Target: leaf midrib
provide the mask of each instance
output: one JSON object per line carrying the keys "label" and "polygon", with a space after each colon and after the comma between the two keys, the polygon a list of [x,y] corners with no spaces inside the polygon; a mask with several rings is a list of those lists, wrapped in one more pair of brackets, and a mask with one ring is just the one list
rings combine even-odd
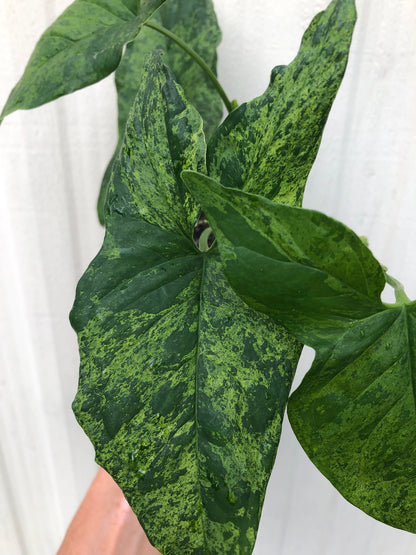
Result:
{"label": "leaf midrib", "polygon": [[[110,30],[115,30],[128,25],[136,19],[138,23],[138,16],[129,20],[120,20],[120,23],[109,25],[102,24],[102,27],[94,32],[78,40],[72,39],[59,34],[52,33],[43,38],[47,39],[56,37],[60,39],[64,39],[72,42],[67,47],[61,50],[54,55],[44,60],[44,62],[31,68],[31,74],[37,73],[39,71],[49,64],[55,63],[66,56],[68,50],[72,49],[75,51],[81,49],[82,53],[86,51],[86,46],[94,40],[100,35],[103,35]],[[108,44],[105,50],[113,49],[115,45]],[[138,24],[137,27],[139,29],[140,25]],[[102,50],[98,51],[102,53]]]}
{"label": "leaf midrib", "polygon": [[199,400],[198,396],[199,390],[199,365],[198,365],[200,354],[200,345],[202,321],[202,317],[203,293],[207,260],[207,255],[202,255],[202,263],[201,284],[199,296],[198,319],[195,364],[195,395],[194,402],[195,410],[194,408],[195,422],[195,439],[197,468],[197,478],[199,497],[203,510],[201,516],[201,520],[204,520],[202,528],[203,546],[208,545],[206,533],[206,514],[202,500],[203,499],[201,485],[201,479],[200,470],[201,466],[200,459],[199,436],[198,409],[198,404]]}
{"label": "leaf midrib", "polygon": [[[159,264],[142,269],[133,275],[125,278],[121,281],[117,283],[116,287],[115,287],[110,290],[104,295],[99,299],[100,303],[104,300],[108,298],[112,295],[118,294],[123,287],[131,281],[138,278],[147,272],[151,272],[160,268],[164,266],[168,268],[171,264],[175,264],[179,262],[183,262],[189,259],[195,259],[195,254],[190,254],[185,256],[174,258],[168,259],[159,263]],[[185,273],[173,280],[169,281],[169,283],[173,283],[178,280],[196,271],[195,269]],[[164,285],[164,284],[152,289],[148,290],[145,295],[140,295],[143,297],[148,294],[153,292]]]}
{"label": "leaf midrib", "polygon": [[[338,277],[331,274],[326,270],[312,264],[304,264],[288,256],[288,260],[284,260],[257,251],[252,248],[242,245],[234,247],[234,251],[242,250],[264,258],[278,265],[290,266],[290,265],[306,269],[311,272],[315,272],[336,282],[346,289],[345,293],[339,294],[336,296],[339,298],[343,297],[348,298],[353,293],[358,297],[367,300],[374,304],[374,309],[379,308],[377,309],[383,308],[381,301],[378,302],[367,294],[356,289],[355,286],[349,284],[343,281]],[[228,253],[225,253],[224,260],[226,263],[235,261],[232,256],[227,256]],[[314,295],[315,300],[317,297],[321,300],[334,298],[331,296],[323,296]],[[351,317],[344,317],[340,320],[351,321]],[[303,297],[298,295],[298,299]],[[306,295],[306,298],[311,298]],[[273,246],[275,245],[271,242]]]}
{"label": "leaf midrib", "polygon": [[[350,328],[347,327],[341,334],[337,341],[332,345],[325,348],[325,353],[327,352],[329,353],[329,358],[325,361],[325,365],[330,361],[334,361],[334,357],[332,355],[345,338],[346,334],[350,333]],[[386,332],[385,328],[381,327],[379,333],[374,338],[372,342],[367,345],[364,349],[359,351],[358,355],[352,360],[355,362],[363,356],[379,342]],[[332,382],[345,370],[350,366],[351,362],[346,362],[348,363],[342,365],[331,377],[324,385],[321,390],[326,389],[329,385]],[[394,319],[389,325],[389,329],[393,326],[397,319]],[[375,315],[371,315],[370,319]],[[312,348],[319,348],[316,346]],[[368,318],[361,320],[363,321]],[[324,354],[323,352],[319,355]]]}

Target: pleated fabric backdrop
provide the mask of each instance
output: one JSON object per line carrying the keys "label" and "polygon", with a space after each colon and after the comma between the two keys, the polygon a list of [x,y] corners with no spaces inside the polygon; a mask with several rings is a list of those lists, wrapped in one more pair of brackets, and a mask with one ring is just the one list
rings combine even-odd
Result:
{"label": "pleated fabric backdrop", "polygon": [[[10,555],[47,555],[55,553],[67,526],[95,472],[92,449],[69,409],[77,385],[78,359],[76,339],[67,319],[77,281],[99,248],[103,235],[94,212],[100,179],[115,144],[116,117],[114,84],[111,76],[103,82],[35,110],[13,113],[0,126],[0,340],[0,553]],[[342,220],[361,235],[366,235],[377,258],[404,284],[410,298],[416,298],[416,10],[415,0],[356,0],[359,16],[347,73],[328,122],[319,154],[310,177],[304,204]],[[254,555],[410,555],[416,553],[416,536],[380,524],[347,503],[309,462],[286,423],[266,501]],[[219,76],[229,96],[242,102],[264,92],[272,66],[288,63],[295,56],[302,34],[313,15],[327,5],[328,0],[215,0],[224,39],[219,51]],[[40,33],[70,4],[69,0],[0,0],[0,102],[2,106],[20,75]],[[296,383],[300,380],[314,354],[307,349]]]}

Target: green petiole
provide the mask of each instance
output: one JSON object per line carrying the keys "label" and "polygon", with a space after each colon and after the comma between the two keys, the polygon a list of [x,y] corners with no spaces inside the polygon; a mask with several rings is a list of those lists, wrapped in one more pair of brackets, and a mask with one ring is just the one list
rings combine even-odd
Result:
{"label": "green petiole", "polygon": [[400,305],[407,304],[412,302],[405,292],[404,287],[400,282],[385,272],[386,282],[393,288],[395,293],[396,303]]}
{"label": "green petiole", "polygon": [[147,21],[142,25],[144,25],[164,35],[173,41],[191,56],[191,57],[203,70],[211,81],[221,97],[229,113],[238,106],[235,100],[231,101],[229,99],[214,73],[204,60],[187,44],[179,37],[164,27],[159,25],[152,21]]}

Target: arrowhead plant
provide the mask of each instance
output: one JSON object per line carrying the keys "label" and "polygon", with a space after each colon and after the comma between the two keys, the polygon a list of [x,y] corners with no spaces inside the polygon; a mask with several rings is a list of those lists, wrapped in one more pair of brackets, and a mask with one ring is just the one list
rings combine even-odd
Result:
{"label": "arrowhead plant", "polygon": [[[308,456],[345,498],[372,516],[392,526],[415,532],[416,476],[416,308],[351,229],[325,215],[301,207],[305,184],[317,153],[324,126],[344,74],[356,18],[355,0],[334,0],[311,21],[293,62],[273,68],[269,86],[261,96],[239,106],[228,99],[216,77],[216,51],[221,35],[211,0],[75,0],[43,35],[2,112],[2,118],[16,109],[34,107],[95,82],[114,71],[118,97],[118,143],[101,183],[97,214],[105,227],[104,244],[80,280],[70,318],[79,340],[81,365],[78,391],[73,404],[74,413],[95,447],[97,461],[119,484],[153,545],[164,555],[249,555],[253,550],[266,488],[276,455],[286,404],[291,425]],[[316,358],[300,387],[288,397],[303,343],[316,349]],[[387,281],[397,288],[397,304],[386,306],[379,297]],[[229,112],[223,123],[221,98]]]}
{"label": "arrowhead plant", "polygon": [[[378,520],[415,533],[416,473],[416,303],[409,300],[395,281],[390,279],[364,243],[346,226],[318,212],[272,202],[260,196],[224,187],[211,178],[196,172],[184,171],[183,177],[188,188],[204,208],[216,236],[223,270],[231,286],[248,305],[282,323],[299,341],[314,348],[317,356],[299,388],[291,396],[288,403],[288,415],[293,430],[311,460],[348,500]],[[396,305],[384,305],[379,298],[387,279],[395,284],[398,291]],[[234,229],[239,229],[237,241]]]}

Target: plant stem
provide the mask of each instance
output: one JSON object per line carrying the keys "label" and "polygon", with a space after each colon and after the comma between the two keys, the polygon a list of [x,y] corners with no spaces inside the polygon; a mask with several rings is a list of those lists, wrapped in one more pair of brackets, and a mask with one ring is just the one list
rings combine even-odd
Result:
{"label": "plant stem", "polygon": [[225,92],[214,73],[203,59],[187,44],[179,37],[164,27],[157,24],[152,21],[146,21],[144,25],[168,37],[190,55],[195,62],[199,65],[209,78],[220,95],[228,111],[231,112],[235,107],[235,103],[230,101]]}
{"label": "plant stem", "polygon": [[397,304],[407,304],[411,302],[411,301],[404,291],[404,286],[397,280],[385,272],[386,282],[391,286],[394,288],[395,296]]}

